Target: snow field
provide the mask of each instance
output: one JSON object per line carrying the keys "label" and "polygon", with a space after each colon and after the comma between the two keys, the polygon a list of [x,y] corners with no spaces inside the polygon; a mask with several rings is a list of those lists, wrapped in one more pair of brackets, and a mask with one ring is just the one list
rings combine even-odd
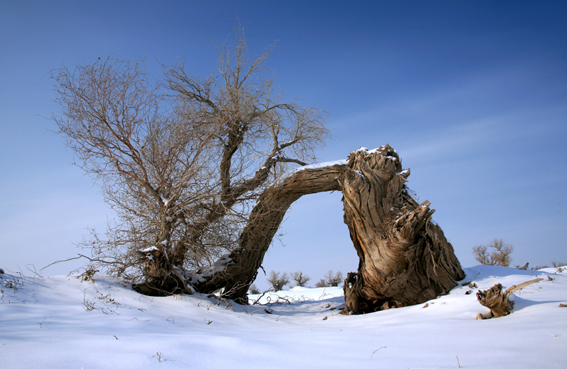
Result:
{"label": "snow field", "polygon": [[[567,303],[567,269],[557,273],[557,268],[529,271],[499,267],[479,266],[466,269],[466,281],[476,282],[478,288],[458,285],[447,295],[419,305],[356,316],[346,316],[338,313],[344,305],[341,288],[297,288],[264,295],[259,302],[271,304],[245,306],[223,302],[198,294],[191,296],[149,297],[138,294],[120,280],[101,275],[95,275],[95,283],[82,282],[74,276],[36,277],[0,274],[0,368],[7,368],[352,368],[494,368],[567,368],[567,309],[558,306]],[[476,300],[475,292],[500,282],[505,288],[542,276],[542,281],[514,293],[515,307],[511,315],[499,319],[476,320],[476,314],[488,312]],[[251,302],[260,297],[252,294]]]}

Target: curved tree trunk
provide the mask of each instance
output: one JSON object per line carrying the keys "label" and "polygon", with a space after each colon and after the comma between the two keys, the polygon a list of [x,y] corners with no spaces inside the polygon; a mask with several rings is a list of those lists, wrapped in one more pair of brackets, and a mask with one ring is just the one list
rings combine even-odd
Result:
{"label": "curved tree trunk", "polygon": [[264,191],[252,211],[248,223],[239,239],[239,247],[229,255],[229,260],[222,270],[210,276],[205,276],[201,280],[193,281],[193,285],[197,291],[208,293],[224,288],[223,296],[247,304],[246,294],[250,285],[255,279],[264,257],[285,215],[291,204],[304,195],[322,192],[340,190],[338,178],[345,164],[336,164],[328,166],[307,166],[294,171]]}
{"label": "curved tree trunk", "polygon": [[446,239],[441,228],[431,221],[432,211],[427,200],[419,204],[410,196],[405,184],[410,171],[402,171],[401,163],[396,151],[387,145],[371,151],[360,150],[350,154],[347,167],[340,177],[344,206],[344,219],[349,228],[351,238],[360,260],[357,274],[350,273],[345,283],[345,301],[356,301],[356,308],[347,306],[347,312],[356,313],[369,312],[392,307],[399,307],[420,303],[446,293],[456,285],[456,281],[464,278],[464,273],[451,245]]}
{"label": "curved tree trunk", "polygon": [[358,273],[349,273],[345,283],[345,299],[348,312],[355,314],[420,303],[448,292],[465,275],[450,243],[446,240],[440,227],[430,221],[433,212],[428,201],[419,204],[412,199],[405,186],[409,171],[402,171],[400,159],[394,150],[387,145],[376,150],[359,150],[349,155],[348,162],[330,165],[313,165],[300,168],[292,172],[264,191],[252,211],[247,225],[240,236],[239,247],[230,254],[225,264],[214,273],[195,275],[189,283],[199,292],[208,293],[223,289],[223,297],[247,304],[246,294],[250,284],[254,281],[273,238],[291,204],[303,195],[338,190],[343,191],[344,219],[349,229],[352,241],[360,259]]}

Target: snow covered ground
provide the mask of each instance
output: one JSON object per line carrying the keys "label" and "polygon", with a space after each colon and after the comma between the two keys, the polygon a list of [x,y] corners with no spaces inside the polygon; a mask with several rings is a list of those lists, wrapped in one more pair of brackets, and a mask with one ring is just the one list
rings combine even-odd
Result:
{"label": "snow covered ground", "polygon": [[271,301],[270,305],[232,306],[201,295],[157,297],[139,295],[119,280],[100,275],[95,276],[96,283],[82,282],[74,276],[44,277],[0,274],[0,368],[264,368],[556,368],[567,368],[567,309],[559,305],[567,303],[567,269],[561,272],[554,268],[530,271],[499,267],[478,266],[466,269],[466,281],[474,281],[483,291],[498,282],[506,287],[539,277],[544,280],[515,293],[515,308],[511,315],[499,319],[475,320],[479,312],[488,312],[476,300],[476,289],[458,285],[447,295],[420,305],[356,316],[339,315],[339,309],[344,306],[341,288],[297,288],[263,297],[261,302]]}

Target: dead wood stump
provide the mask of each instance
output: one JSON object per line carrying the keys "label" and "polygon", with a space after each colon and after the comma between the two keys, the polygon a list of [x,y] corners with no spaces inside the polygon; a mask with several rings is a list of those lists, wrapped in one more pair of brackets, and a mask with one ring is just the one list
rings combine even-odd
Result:
{"label": "dead wood stump", "polygon": [[488,317],[479,314],[476,319],[496,318],[508,315],[510,314],[513,308],[513,301],[509,300],[513,292],[523,289],[531,284],[536,283],[542,280],[542,278],[536,278],[536,279],[522,283],[519,285],[514,285],[503,291],[501,283],[496,284],[488,290],[480,291],[477,292],[477,299],[480,304],[490,309],[490,313]]}
{"label": "dead wood stump", "polygon": [[[344,219],[349,229],[351,239],[360,259],[356,280],[353,284],[352,291],[358,294],[358,313],[366,312],[421,303],[446,293],[458,283],[465,275],[454,253],[453,247],[446,239],[441,228],[430,220],[434,210],[429,208],[429,200],[419,204],[413,199],[405,184],[410,170],[402,171],[400,157],[388,144],[375,150],[359,150],[350,154],[347,166],[339,179],[344,197]],[[351,278],[346,281],[350,283],[355,279]]]}

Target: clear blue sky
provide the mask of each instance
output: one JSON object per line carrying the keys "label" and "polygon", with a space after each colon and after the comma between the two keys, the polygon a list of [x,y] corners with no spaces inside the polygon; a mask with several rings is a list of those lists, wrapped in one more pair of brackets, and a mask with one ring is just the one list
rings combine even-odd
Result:
{"label": "clear blue sky", "polygon": [[[17,1],[0,2],[0,251],[0,266],[14,271],[33,263],[38,269],[55,260],[71,257],[78,251],[72,244],[79,241],[87,226],[102,229],[111,213],[107,210],[97,187],[72,164],[74,154],[64,146],[62,137],[50,132],[57,128],[48,118],[56,109],[50,70],[90,62],[110,54],[126,59],[145,55],[151,75],[161,77],[160,63],[173,64],[182,56],[192,74],[204,76],[215,72],[217,56],[213,46],[224,41],[239,19],[244,26],[253,54],[278,39],[275,53],[268,65],[276,70],[276,81],[288,99],[299,97],[307,104],[329,111],[329,127],[336,137],[318,152],[321,161],[344,159],[349,152],[361,146],[372,148],[389,142],[398,152],[405,168],[412,168],[408,185],[437,210],[434,217],[452,243],[463,266],[476,265],[470,249],[499,237],[514,245],[513,264],[549,264],[550,260],[566,260],[567,214],[567,1],[548,1],[340,1]],[[357,259],[342,218],[341,193],[307,196],[294,205],[283,228],[285,248],[277,242],[269,252],[263,268],[292,272],[300,269],[312,277],[312,285],[328,270],[356,271]],[[80,264],[68,264],[46,269],[46,274],[62,274]]]}

